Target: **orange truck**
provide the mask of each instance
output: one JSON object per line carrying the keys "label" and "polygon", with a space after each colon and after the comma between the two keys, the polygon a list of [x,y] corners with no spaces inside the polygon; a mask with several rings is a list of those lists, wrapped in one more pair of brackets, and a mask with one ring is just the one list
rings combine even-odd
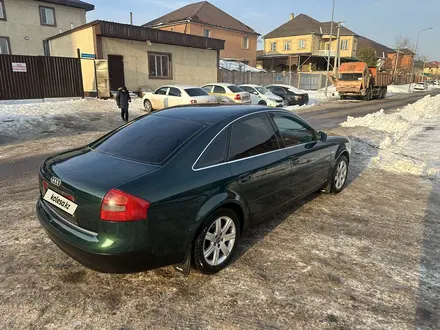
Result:
{"label": "orange truck", "polygon": [[384,98],[387,93],[387,86],[391,84],[392,80],[391,74],[384,72],[379,72],[376,68],[368,67],[367,63],[363,62],[348,62],[341,65],[339,69],[339,78],[334,79],[334,83],[342,100],[350,96],[355,96],[363,98],[365,100],[370,100],[374,98]]}

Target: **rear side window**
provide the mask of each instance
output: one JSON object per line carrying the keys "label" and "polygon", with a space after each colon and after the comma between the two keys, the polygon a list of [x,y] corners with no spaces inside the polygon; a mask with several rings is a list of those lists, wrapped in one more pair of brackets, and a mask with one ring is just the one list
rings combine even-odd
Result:
{"label": "rear side window", "polygon": [[224,162],[226,158],[227,151],[229,130],[225,129],[218,135],[203,153],[201,157],[196,164],[195,168],[201,168],[216,165]]}
{"label": "rear side window", "polygon": [[138,120],[91,145],[92,148],[105,153],[135,161],[160,164],[184,143],[202,128],[202,125],[192,122],[174,118],[156,115],[150,115]]}
{"label": "rear side window", "polygon": [[226,92],[226,90],[221,86],[216,86],[218,85],[214,86],[213,93],[225,94]]}
{"label": "rear side window", "polygon": [[172,96],[181,97],[181,91],[177,88],[171,87],[168,93],[169,96]]}
{"label": "rear side window", "polygon": [[243,90],[237,86],[235,85],[229,85],[228,88],[232,91],[230,92],[237,93],[243,92]]}
{"label": "rear side window", "polygon": [[185,89],[186,93],[191,97],[201,96],[205,96],[209,94],[204,90],[201,88],[187,88],[189,89]]}
{"label": "rear side window", "polygon": [[259,114],[257,115],[253,115],[232,124],[229,156],[229,160],[232,161],[265,153],[279,149],[279,145],[277,139],[276,134],[266,114]]}

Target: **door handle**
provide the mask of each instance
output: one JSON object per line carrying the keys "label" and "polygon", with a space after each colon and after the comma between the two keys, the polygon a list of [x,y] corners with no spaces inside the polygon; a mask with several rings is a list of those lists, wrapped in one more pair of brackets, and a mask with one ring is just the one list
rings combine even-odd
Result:
{"label": "door handle", "polygon": [[294,156],[290,158],[291,160],[292,165],[298,165],[300,162],[300,158],[295,156]]}
{"label": "door handle", "polygon": [[251,180],[252,176],[252,174],[246,174],[239,177],[240,182],[242,182],[243,183],[248,181]]}

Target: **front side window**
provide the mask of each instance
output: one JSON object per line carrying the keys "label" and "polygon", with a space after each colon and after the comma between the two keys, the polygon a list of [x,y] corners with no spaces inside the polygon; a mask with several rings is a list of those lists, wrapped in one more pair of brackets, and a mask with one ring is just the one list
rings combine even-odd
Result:
{"label": "front side window", "polygon": [[39,6],[40,14],[40,19],[41,25],[54,26],[56,26],[55,11],[56,10],[52,7]]}
{"label": "front side window", "polygon": [[249,38],[250,37],[247,36],[243,37],[242,42],[242,48],[247,49],[249,49]]}
{"label": "front side window", "polygon": [[6,14],[4,0],[0,0],[0,20],[6,20]]}
{"label": "front side window", "polygon": [[225,89],[221,86],[216,86],[218,85],[214,86],[213,93],[224,94],[226,93]]}
{"label": "front side window", "polygon": [[204,29],[203,32],[204,37],[210,38],[211,36],[211,30],[209,29]]}
{"label": "front side window", "polygon": [[211,93],[212,91],[212,87],[213,87],[212,85],[208,85],[201,88],[208,93]]}
{"label": "front side window", "polygon": [[291,117],[280,115],[274,114],[273,118],[285,147],[295,146],[299,144],[317,141],[316,132],[315,134],[314,130],[304,125],[300,122]]}
{"label": "front side window", "polygon": [[0,54],[11,54],[10,47],[9,38],[7,37],[1,37],[0,35]]}
{"label": "front side window", "polygon": [[229,151],[229,161],[237,160],[270,152],[279,149],[279,147],[275,132],[266,114],[260,114],[249,116],[232,124],[231,131],[231,135]]}
{"label": "front side window", "polygon": [[342,40],[341,43],[341,49],[344,50],[348,50],[348,40]]}
{"label": "front side window", "polygon": [[291,50],[291,42],[289,41],[285,41],[284,44],[284,50]]}
{"label": "front side window", "polygon": [[298,49],[302,49],[306,48],[306,40],[299,40],[298,43]]}
{"label": "front side window", "polygon": [[272,42],[270,45],[271,49],[271,51],[276,51],[277,47],[277,43],[276,42]]}
{"label": "front side window", "polygon": [[178,88],[172,87],[170,87],[170,89],[168,93],[169,96],[181,97],[181,92]]}
{"label": "front side window", "polygon": [[160,95],[166,95],[168,90],[168,87],[162,87],[158,89],[155,93],[155,94]]}
{"label": "front side window", "polygon": [[225,128],[213,141],[203,153],[196,165],[195,168],[200,168],[207,167],[220,164],[224,162],[226,158],[227,151],[229,130]]}
{"label": "front side window", "polygon": [[149,75],[150,79],[172,79],[171,70],[171,54],[159,53],[154,53],[148,52]]}

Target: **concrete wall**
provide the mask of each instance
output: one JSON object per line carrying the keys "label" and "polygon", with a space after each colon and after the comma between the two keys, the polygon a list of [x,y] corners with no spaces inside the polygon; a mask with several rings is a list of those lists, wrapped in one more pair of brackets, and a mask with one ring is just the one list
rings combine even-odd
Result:
{"label": "concrete wall", "polygon": [[[86,23],[86,11],[82,9],[74,8],[31,0],[4,0],[7,21],[0,20],[0,36],[5,36],[10,38],[11,52],[17,55],[44,55],[43,40],[58,33],[68,30],[71,28],[71,22],[75,28]],[[56,27],[48,26],[42,26],[40,23],[39,5],[55,8]]]}
{"label": "concrete wall", "polygon": [[[49,41],[51,56],[72,57],[77,57],[77,49],[79,48],[81,53],[96,54],[96,47],[95,35],[92,26],[60,37]],[[89,92],[96,91],[96,86],[94,64],[94,60],[81,60],[81,64],[82,70],[84,91]]]}
{"label": "concrete wall", "polygon": [[[150,46],[145,42],[102,37],[102,49],[104,59],[108,59],[108,55],[123,55],[125,83],[129,90],[138,91],[140,87],[147,86],[152,88],[156,88],[166,84],[184,84],[200,86],[209,83],[216,82],[218,70],[217,61],[217,51],[154,43]],[[152,51],[168,53],[172,53],[172,72],[173,76],[172,80],[162,79],[149,79],[148,55],[147,51]]]}

